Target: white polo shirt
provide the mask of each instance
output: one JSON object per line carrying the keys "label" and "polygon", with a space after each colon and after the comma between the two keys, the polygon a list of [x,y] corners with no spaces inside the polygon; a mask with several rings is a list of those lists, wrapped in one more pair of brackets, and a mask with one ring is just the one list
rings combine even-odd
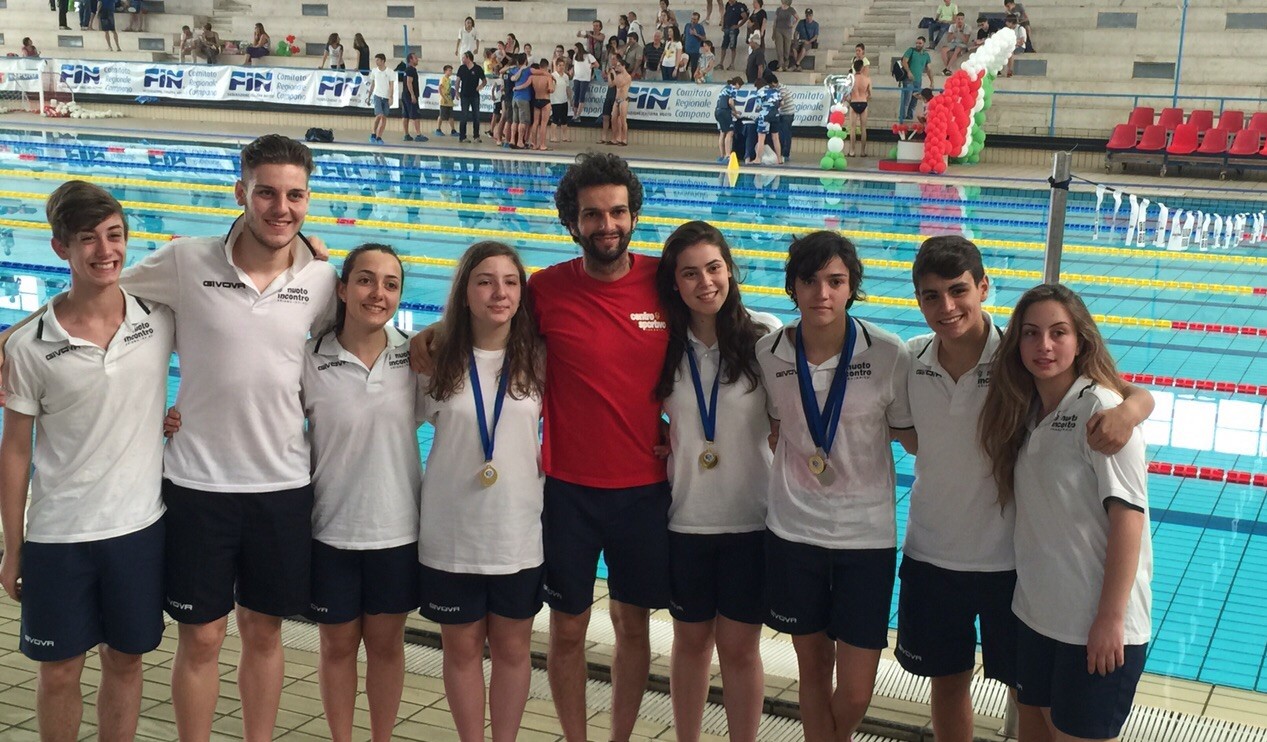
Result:
{"label": "white polo shirt", "polygon": [[174,310],[181,378],[176,404],[182,416],[182,427],[166,447],[164,476],[177,485],[202,491],[225,492],[266,492],[304,487],[310,480],[309,446],[304,434],[300,387],[305,345],[310,332],[319,332],[332,325],[335,306],[335,271],[328,263],[314,260],[302,241],[294,249],[294,263],[261,293],[231,260],[232,246],[243,228],[240,218],[225,238],[183,238],[174,240],[124,272],[121,284],[136,295],[166,304]]}
{"label": "white polo shirt", "polygon": [[[795,358],[795,323],[760,340],[756,351],[772,407],[770,415],[781,421],[779,442],[774,455],[769,491],[767,527],[782,539],[834,549],[894,548],[896,541],[895,514],[895,475],[889,428],[908,428],[913,426],[904,388],[911,361],[905,344],[895,335],[854,317],[857,335],[841,417],[828,465],[836,479],[826,486],[808,469],[807,460],[816,451],[801,405]],[[817,400],[821,410],[840,358],[836,356],[817,366],[809,365]]]}
{"label": "white polo shirt", "polygon": [[416,397],[419,377],[409,368],[409,337],[390,325],[385,328],[389,344],[370,369],[356,356],[341,346],[333,330],[307,343],[302,381],[304,411],[308,419],[308,436],[312,447],[314,498],[312,537],[334,548],[354,550],[385,549],[413,543],[418,537],[419,500],[421,463],[417,438]]}
{"label": "white polo shirt", "polygon": [[910,408],[919,440],[903,551],[910,557],[948,570],[981,572],[1013,570],[1015,566],[1013,543],[1015,508],[1011,505],[1001,508],[989,461],[977,441],[978,420],[989,388],[991,363],[1002,333],[986,315],[987,341],[976,366],[954,381],[938,360],[940,341],[932,332],[907,341],[912,360],[907,386]]}
{"label": "white polo shirt", "polygon": [[[705,470],[698,461],[706,446],[701,416],[687,358],[684,353],[677,371],[673,392],[663,402],[670,421],[671,454],[668,467],[673,499],[669,511],[669,530],[680,533],[705,534],[750,532],[765,529],[766,501],[772,454],[768,445],[767,393],[759,380],[754,389],[747,378],[741,375],[734,383],[720,385],[718,391],[714,450],[719,456],[717,468]],[[697,358],[705,402],[709,400],[713,383],[719,371],[720,353],[718,345],[707,346],[688,330],[687,338]],[[782,326],[774,315],[753,312],[751,317],[760,329],[767,332]]]}
{"label": "white polo shirt", "polygon": [[174,318],[167,307],[139,300],[125,293],[125,317],[106,349],[70,335],[59,323],[54,308],[65,296],[54,297],[43,316],[14,332],[7,346],[10,381],[7,404],[12,411],[35,417],[34,467],[26,537],[31,542],[68,543],[102,540],[136,532],[156,522],[165,510],[160,496],[163,448],[162,421],[165,414],[167,383],[174,337]]}
{"label": "white polo shirt", "polygon": [[[423,479],[419,541],[419,561],[430,568],[450,572],[494,575],[514,573],[544,563],[541,526],[544,479],[541,463],[539,430],[542,407],[539,396],[515,399],[508,388],[495,436],[494,465],[499,476],[495,484],[485,489],[476,478],[485,463],[470,380],[444,402],[420,394],[422,416],[436,428]],[[487,422],[491,430],[498,380],[506,352],[474,350]],[[423,390],[430,381],[423,379]]]}
{"label": "white polo shirt", "polygon": [[1013,601],[1013,613],[1038,633],[1066,644],[1085,645],[1097,612],[1103,583],[1109,528],[1107,501],[1112,497],[1145,514],[1137,572],[1125,612],[1124,639],[1129,646],[1150,641],[1152,554],[1148,506],[1145,443],[1138,427],[1124,448],[1112,457],[1092,451],[1087,441],[1086,423],[1095,412],[1121,404],[1121,397],[1084,377],[1078,379],[1053,413],[1040,421],[1031,421],[1031,432],[1019,455],[1015,471],[1016,505],[1016,564],[1018,579]]}

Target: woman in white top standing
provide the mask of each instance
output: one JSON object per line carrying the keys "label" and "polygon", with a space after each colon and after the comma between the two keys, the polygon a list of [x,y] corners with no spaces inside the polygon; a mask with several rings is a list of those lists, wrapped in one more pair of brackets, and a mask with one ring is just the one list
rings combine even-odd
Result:
{"label": "woman in white top standing", "polygon": [[328,60],[330,69],[335,70],[341,70],[345,69],[344,55],[344,48],[337,33],[331,33],[328,38],[327,47],[324,53],[319,68],[325,68]]}
{"label": "woman in white top standing", "polygon": [[575,44],[572,62],[573,96],[573,118],[579,120],[582,114],[586,97],[597,61],[594,56],[587,51],[584,44],[579,42]]}
{"label": "woman in white top standing", "polygon": [[541,528],[544,477],[540,465],[539,428],[544,355],[527,300],[525,270],[516,252],[500,242],[482,242],[471,245],[460,261],[445,311],[434,373],[421,400],[421,415],[436,428],[422,488],[419,551],[421,566],[421,615],[441,624],[445,691],[460,740],[478,742],[484,739],[485,690],[482,660],[486,641],[491,655],[490,709],[493,741],[514,740],[528,697],[531,667],[530,648],[532,620],[542,606],[544,562]]}
{"label": "woman in white top standing", "polygon": [[755,741],[764,699],[764,673],[758,645],[764,613],[763,592],[766,497],[772,453],[768,445],[767,400],[754,350],[758,339],[781,325],[772,314],[750,315],[740,298],[736,269],[725,236],[705,221],[690,221],[678,227],[666,241],[657,272],[657,290],[668,322],[669,348],[656,391],[670,419],[669,473],[672,495],[669,518],[674,636],[670,681],[677,738],[680,742],[698,741],[709,687],[709,671],[715,643],[720,660],[730,740]]}
{"label": "woman in white top standing", "polygon": [[1064,286],[1046,284],[1027,291],[1018,302],[991,367],[991,383],[979,425],[981,445],[990,458],[1001,502],[1016,501],[1015,549],[1017,580],[1012,606],[1021,623],[1018,645],[1018,703],[1039,708],[1059,739],[1116,739],[1129,713],[1151,635],[1150,617],[1152,560],[1148,510],[1145,446],[1139,429],[1117,454],[1109,456],[1091,450],[1087,440],[1086,424],[1098,411],[1120,405],[1125,387],[1093,319],[1081,299]]}
{"label": "woman in white top standing", "polygon": [[676,80],[681,57],[683,56],[683,47],[678,30],[676,26],[668,26],[663,30],[665,41],[664,49],[661,59],[661,71],[663,80]]}
{"label": "woman in white top standing", "polygon": [[463,27],[459,32],[455,48],[457,57],[460,61],[465,53],[470,52],[473,56],[478,56],[480,40],[475,29],[475,22],[473,18],[469,16],[465,18]]}
{"label": "woman in white top standing", "polygon": [[314,464],[312,594],[308,617],[320,625],[319,677],[323,704],[333,741],[351,740],[358,681],[357,654],[363,640],[367,657],[366,681],[372,740],[390,740],[402,695],[404,672],[403,633],[407,614],[418,606],[418,494],[421,478],[415,402],[418,379],[408,367],[409,338],[389,324],[398,309],[403,281],[402,263],[390,247],[372,243],[355,248],[344,261],[337,290],[339,303],[335,329],[308,342],[302,378],[303,399]]}

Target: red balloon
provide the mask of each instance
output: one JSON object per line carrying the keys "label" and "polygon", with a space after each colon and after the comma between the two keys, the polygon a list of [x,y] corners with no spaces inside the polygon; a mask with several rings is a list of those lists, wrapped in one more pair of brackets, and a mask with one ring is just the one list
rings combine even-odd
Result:
{"label": "red balloon", "polygon": [[920,163],[919,167],[919,171],[924,174],[928,174],[933,170],[930,163],[926,161]]}

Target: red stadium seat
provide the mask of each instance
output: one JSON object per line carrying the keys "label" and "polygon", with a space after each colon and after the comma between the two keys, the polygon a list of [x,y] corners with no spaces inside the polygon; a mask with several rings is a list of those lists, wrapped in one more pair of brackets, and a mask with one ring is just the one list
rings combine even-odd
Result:
{"label": "red stadium seat", "polygon": [[1187,123],[1196,127],[1198,136],[1213,127],[1213,111],[1206,109],[1199,109],[1191,112],[1188,117]]}
{"label": "red stadium seat", "polygon": [[1168,155],[1186,156],[1195,152],[1198,147],[1198,131],[1196,125],[1189,123],[1177,125],[1172,139],[1166,150]]}
{"label": "red stadium seat", "polygon": [[1200,145],[1196,151],[1196,154],[1207,156],[1217,156],[1221,157],[1227,153],[1229,136],[1232,132],[1219,128],[1215,128],[1207,131],[1201,141]]}
{"label": "red stadium seat", "polygon": [[1264,133],[1267,133],[1267,112],[1256,112],[1251,116],[1248,128],[1252,130]]}
{"label": "red stadium seat", "polygon": [[1116,125],[1110,138],[1106,145],[1106,149],[1110,151],[1128,151],[1134,149],[1138,140],[1138,132],[1134,123],[1125,123]]}
{"label": "red stadium seat", "polygon": [[1146,127],[1140,140],[1135,148],[1139,152],[1161,152],[1165,150],[1167,145],[1167,131],[1163,125],[1159,124],[1156,124]]}
{"label": "red stadium seat", "polygon": [[1179,124],[1183,123],[1184,112],[1182,108],[1163,108],[1158,119],[1157,124],[1162,126],[1166,131],[1170,131],[1176,128]]}
{"label": "red stadium seat", "polygon": [[1154,110],[1152,107],[1138,106],[1130,113],[1127,123],[1140,131],[1153,123],[1154,115]]}
{"label": "red stadium seat", "polygon": [[1263,133],[1250,129],[1242,129],[1236,133],[1234,140],[1228,150],[1229,157],[1239,157],[1252,158],[1258,155],[1260,142]]}
{"label": "red stadium seat", "polygon": [[1229,132],[1234,133],[1238,132],[1244,128],[1244,112],[1237,110],[1225,110],[1220,114],[1217,128],[1223,129]]}

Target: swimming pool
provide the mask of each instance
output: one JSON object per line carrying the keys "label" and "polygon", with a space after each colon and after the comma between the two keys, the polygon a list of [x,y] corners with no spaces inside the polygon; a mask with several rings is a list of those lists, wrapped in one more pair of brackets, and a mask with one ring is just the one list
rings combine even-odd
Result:
{"label": "swimming pool", "polygon": [[[1088,301],[1123,371],[1150,388],[1159,404],[1146,428],[1153,471],[1149,478],[1155,558],[1154,629],[1147,668],[1154,673],[1267,693],[1267,511],[1267,436],[1263,435],[1267,369],[1261,361],[1267,342],[1267,258],[1250,249],[1175,252],[1122,247],[1123,226],[1101,223],[1096,233],[1094,194],[1072,193],[1064,259],[1064,280]],[[781,261],[791,234],[821,228],[840,228],[858,244],[867,269],[864,288],[871,298],[854,312],[906,337],[926,330],[913,302],[908,266],[923,235],[958,232],[978,241],[993,281],[991,304],[1004,309],[1041,278],[1047,193],[1004,188],[744,175],[732,186],[723,173],[639,169],[647,194],[632,248],[655,252],[678,222],[699,217],[716,223],[737,249],[748,304],[790,319],[792,306],[782,291]],[[554,213],[553,187],[563,167],[533,161],[481,160],[413,154],[372,154],[350,151],[319,154],[306,233],[319,234],[337,251],[371,240],[390,243],[409,256],[400,322],[405,328],[425,326],[438,316],[454,261],[474,239],[501,239],[519,248],[531,266],[545,266],[578,254]],[[237,148],[0,130],[0,322],[10,323],[64,288],[69,275],[49,249],[42,198],[68,176],[86,177],[110,188],[129,210],[132,261],[176,235],[222,234],[239,211],[232,194]],[[1183,206],[1231,213],[1263,209],[1263,204],[1210,195],[1183,199]],[[902,539],[913,462],[898,451],[898,530]]]}

